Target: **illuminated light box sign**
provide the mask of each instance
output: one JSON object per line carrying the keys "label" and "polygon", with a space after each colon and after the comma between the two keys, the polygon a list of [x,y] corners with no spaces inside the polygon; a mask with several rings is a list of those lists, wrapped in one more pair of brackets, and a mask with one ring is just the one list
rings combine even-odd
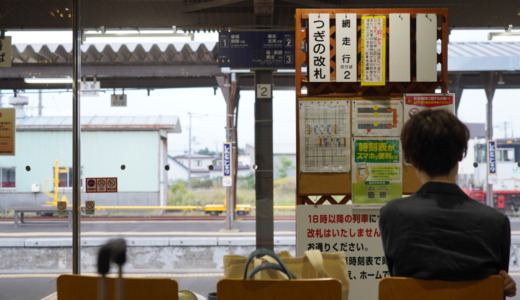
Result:
{"label": "illuminated light box sign", "polygon": [[295,36],[293,31],[237,31],[233,32],[219,32],[218,57],[218,62],[220,67],[251,69],[252,68],[295,68],[295,48],[294,46]]}

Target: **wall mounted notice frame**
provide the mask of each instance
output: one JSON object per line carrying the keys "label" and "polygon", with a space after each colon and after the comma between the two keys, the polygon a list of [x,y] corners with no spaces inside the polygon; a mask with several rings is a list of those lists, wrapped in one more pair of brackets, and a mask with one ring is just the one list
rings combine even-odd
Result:
{"label": "wall mounted notice frame", "polygon": [[[438,89],[443,93],[448,93],[448,72],[447,68],[448,38],[448,10],[443,8],[421,8],[417,9],[403,8],[394,8],[390,9],[296,9],[295,18],[295,44],[299,46],[295,50],[295,69],[296,77],[295,88],[297,96],[398,96],[404,93],[435,93]],[[387,34],[383,36],[388,44],[395,36],[396,42],[392,47],[397,46],[397,50],[402,49],[409,52],[408,62],[404,61],[404,56],[400,56],[401,52],[391,52],[400,57],[395,66],[390,67],[390,50],[385,51],[386,69],[383,85],[367,85],[369,80],[363,80],[361,63],[362,57],[361,29],[363,16],[370,18],[376,16],[382,16],[385,20]],[[433,51],[435,55],[429,57],[434,59],[435,65],[428,64],[429,71],[436,74],[434,81],[421,81],[421,77],[417,77],[417,64],[420,60],[417,45],[420,35],[417,31],[417,17],[420,13],[426,16],[435,24],[435,36],[436,40]],[[330,77],[329,81],[316,81],[315,77],[328,71],[321,68],[318,72],[311,70],[311,66],[326,56],[316,56],[311,52],[318,52],[311,43],[316,37],[322,38],[322,34],[326,34],[326,30],[310,32],[311,23],[309,17],[312,15],[323,16],[328,15],[329,29],[329,61]],[[349,42],[353,45],[357,41],[356,57],[358,58],[357,67],[352,70],[351,74],[345,74],[345,71],[350,71],[343,60],[347,57],[343,51],[348,51],[342,48],[347,46],[342,44]],[[346,36],[343,29],[351,17],[355,15],[357,24],[355,39],[350,32]],[[394,72],[390,78],[389,73],[394,71],[400,74],[402,70],[409,70],[410,79],[407,81],[402,78],[394,77]],[[390,24],[390,19],[394,14],[403,18],[402,24]],[[408,47],[398,41],[400,37],[410,40]],[[405,20],[409,15],[410,21],[410,26],[408,31]],[[354,70],[356,71],[357,78],[354,78]],[[323,48],[321,41],[318,47]],[[354,24],[352,19],[349,24]],[[367,83],[362,85],[362,80]],[[349,28],[353,31],[354,27]]]}
{"label": "wall mounted notice frame", "polygon": [[[447,62],[448,44],[448,10],[443,8],[393,8],[389,9],[295,9],[295,50],[295,77],[297,128],[297,190],[296,205],[337,204],[347,204],[352,198],[352,170],[332,172],[310,171],[301,161],[305,155],[299,128],[301,124],[299,103],[303,101],[348,101],[351,115],[351,136],[358,138],[395,138],[395,136],[376,135],[377,124],[368,136],[361,132],[354,133],[352,118],[354,112],[353,101],[400,101],[401,108],[397,115],[398,122],[388,122],[380,122],[394,126],[401,126],[403,122],[403,97],[404,93],[415,94],[435,94],[439,89],[443,94],[448,92]],[[409,62],[397,63],[395,68],[409,68],[410,81],[392,81],[401,79],[394,76],[390,81],[390,57],[394,58],[388,47],[385,54],[386,67],[383,85],[362,85],[361,67],[362,49],[361,40],[363,36],[361,32],[362,18],[380,16],[385,20],[385,35],[387,44],[397,33],[396,42],[392,47],[396,52],[408,42],[399,43],[399,37],[409,36]],[[435,81],[417,81],[417,14],[427,15],[436,25],[435,64],[433,68],[437,75]],[[402,194],[410,194],[416,191],[421,185],[412,166],[402,164]],[[316,64],[322,67],[327,63],[321,52],[329,56],[329,64],[330,76],[328,81],[315,81],[312,76],[325,74],[327,70],[311,71],[312,64]],[[357,66],[349,65],[354,57],[350,53],[349,44],[353,49],[356,41],[356,47]],[[327,16],[329,29],[327,34],[325,27],[327,23],[318,17]],[[391,23],[395,16],[404,23],[395,25]],[[328,35],[330,51],[324,46]],[[311,30],[311,20],[317,28]],[[350,139],[351,146],[350,151],[352,159],[352,139]],[[358,121],[363,120],[360,115],[356,117]],[[309,43],[316,42],[317,48]],[[406,23],[409,16],[409,30]],[[354,17],[357,23],[353,27]],[[354,81],[354,70],[357,74]],[[406,58],[398,56],[399,60]],[[352,70],[350,74],[344,72]]]}
{"label": "wall mounted notice frame", "polygon": [[[353,171],[352,158],[353,154],[352,137],[364,137],[374,139],[380,137],[393,139],[399,137],[403,116],[403,97],[344,98],[340,97],[298,97],[297,112],[298,127],[297,142],[297,196],[322,194],[347,195],[350,199],[352,191],[352,177]],[[409,194],[416,191],[421,184],[416,177],[413,167],[406,165],[401,167],[403,194]],[[324,146],[326,135],[321,136],[316,133],[329,131],[333,132],[336,127],[336,142],[346,136],[348,148],[338,147],[331,149]],[[354,133],[354,114],[358,120],[364,120],[365,124],[372,125],[379,122],[388,125],[396,124],[395,128],[385,129],[373,129],[368,135],[366,126]],[[332,112],[333,108],[338,111],[347,109],[345,120],[335,117],[334,114],[343,116],[343,113]],[[306,158],[316,159],[313,153],[318,153],[321,157],[317,161],[305,162]],[[326,158],[333,151],[341,153],[340,157]],[[346,120],[347,126],[344,130],[335,124],[343,124]],[[362,110],[369,110],[358,114],[354,112],[355,107]],[[345,159],[349,160],[348,168],[343,167]],[[320,146],[320,137],[322,137],[322,149],[315,150]],[[375,118],[373,113],[379,113],[384,111]],[[394,116],[398,121],[394,123]],[[354,106],[354,102],[359,103]]]}

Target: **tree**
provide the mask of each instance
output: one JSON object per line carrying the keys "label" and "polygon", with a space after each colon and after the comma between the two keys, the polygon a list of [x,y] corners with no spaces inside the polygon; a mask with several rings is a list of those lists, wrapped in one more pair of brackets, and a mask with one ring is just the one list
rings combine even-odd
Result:
{"label": "tree", "polygon": [[278,168],[278,173],[280,177],[280,178],[284,178],[288,177],[288,172],[294,169],[295,168],[292,164],[292,161],[284,155],[280,157],[279,156],[280,165]]}
{"label": "tree", "polygon": [[197,154],[204,155],[213,156],[217,153],[214,151],[210,151],[207,146],[205,149],[198,150],[197,153]]}

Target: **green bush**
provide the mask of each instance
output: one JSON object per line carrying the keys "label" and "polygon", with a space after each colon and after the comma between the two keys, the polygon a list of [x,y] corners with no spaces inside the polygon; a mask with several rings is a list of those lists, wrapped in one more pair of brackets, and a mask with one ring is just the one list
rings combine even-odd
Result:
{"label": "green bush", "polygon": [[[192,180],[192,189],[188,189],[187,181],[177,181],[171,186],[168,204],[173,206],[184,205],[191,205],[202,206],[210,204],[222,204],[226,196],[227,188],[221,185],[222,179],[219,178],[213,181],[209,180]],[[294,205],[296,192],[296,178],[281,178],[274,180],[273,193],[274,201],[275,205]],[[255,178],[254,173],[247,176],[242,176],[238,178],[237,189],[237,204],[245,204],[256,205],[255,201],[256,195],[254,182]]]}
{"label": "green bush", "polygon": [[187,188],[187,183],[183,181],[177,181],[171,186],[168,201],[168,205],[176,206],[183,205],[198,205],[195,194]]}
{"label": "green bush", "polygon": [[209,179],[193,179],[191,180],[191,184],[192,188],[209,188],[213,187],[213,180]]}

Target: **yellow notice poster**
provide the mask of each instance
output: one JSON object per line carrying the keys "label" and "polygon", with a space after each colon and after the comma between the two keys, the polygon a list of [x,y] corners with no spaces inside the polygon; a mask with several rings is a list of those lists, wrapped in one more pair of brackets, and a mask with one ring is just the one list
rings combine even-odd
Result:
{"label": "yellow notice poster", "polygon": [[2,108],[0,111],[0,155],[15,155],[15,108]]}
{"label": "yellow notice poster", "polygon": [[386,63],[386,16],[363,16],[361,26],[361,85],[385,85]]}

